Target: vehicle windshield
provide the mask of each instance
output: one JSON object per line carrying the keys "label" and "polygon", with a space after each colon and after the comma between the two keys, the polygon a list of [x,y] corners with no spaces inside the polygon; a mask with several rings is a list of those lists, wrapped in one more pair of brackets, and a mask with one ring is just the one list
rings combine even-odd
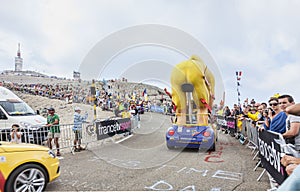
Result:
{"label": "vehicle windshield", "polygon": [[2,107],[9,115],[14,116],[32,115],[36,114],[35,113],[33,109],[24,102],[23,101],[15,100],[8,100],[6,101],[0,101],[0,104]]}

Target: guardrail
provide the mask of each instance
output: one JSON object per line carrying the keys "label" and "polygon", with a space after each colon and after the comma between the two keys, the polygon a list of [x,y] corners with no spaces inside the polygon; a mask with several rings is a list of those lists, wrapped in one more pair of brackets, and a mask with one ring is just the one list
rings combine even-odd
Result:
{"label": "guardrail", "polygon": [[[271,190],[277,189],[276,183],[280,185],[287,177],[285,169],[280,163],[281,159],[284,153],[291,154],[291,150],[293,152],[293,156],[300,157],[300,153],[292,150],[293,148],[292,144],[287,144],[281,134],[270,131],[258,131],[259,126],[260,127],[264,125],[260,123],[255,122],[250,119],[246,118],[242,120],[242,125],[240,130],[236,129],[233,131],[232,127],[232,122],[234,122],[236,128],[238,119],[232,117],[216,116],[218,129],[226,133],[234,133],[230,136],[234,136],[239,139],[241,144],[246,144],[246,147],[252,149],[252,154],[257,151],[254,156],[252,160],[255,160],[259,155],[259,160],[254,169],[255,172],[259,165],[262,165],[263,169],[261,173],[257,179],[258,182],[266,171],[270,180]],[[287,146],[290,149],[286,149]]]}
{"label": "guardrail", "polygon": [[162,106],[152,105],[151,104],[150,109],[151,112],[160,113],[164,114],[165,112],[165,108]]}
{"label": "guardrail", "polygon": [[[135,129],[140,127],[140,122],[138,116],[134,116],[131,118],[112,118],[104,120],[97,120],[93,122],[89,123],[83,123],[82,128],[82,135],[81,144],[86,148],[89,144],[106,138],[111,137],[117,134],[131,134]],[[34,128],[26,127],[25,128],[21,127],[18,132],[21,133],[21,143],[30,143],[42,145],[47,145],[47,143],[49,128],[45,127]],[[74,124],[59,124],[60,130],[60,137],[59,141],[60,149],[69,149],[73,153],[75,134],[73,130]],[[11,128],[0,128],[0,141],[11,141],[11,135],[12,131]],[[53,146],[53,150],[56,150],[54,144]]]}

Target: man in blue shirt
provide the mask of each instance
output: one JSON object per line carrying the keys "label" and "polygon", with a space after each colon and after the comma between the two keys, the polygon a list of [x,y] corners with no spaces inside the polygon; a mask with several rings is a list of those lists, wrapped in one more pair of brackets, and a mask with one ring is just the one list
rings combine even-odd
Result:
{"label": "man in blue shirt", "polygon": [[82,110],[78,107],[75,107],[74,120],[74,125],[73,130],[75,134],[74,145],[74,151],[76,152],[80,152],[78,151],[83,150],[85,149],[80,146],[81,145],[82,133],[82,123],[87,120],[88,114],[86,112],[84,116],[80,115],[81,111]]}

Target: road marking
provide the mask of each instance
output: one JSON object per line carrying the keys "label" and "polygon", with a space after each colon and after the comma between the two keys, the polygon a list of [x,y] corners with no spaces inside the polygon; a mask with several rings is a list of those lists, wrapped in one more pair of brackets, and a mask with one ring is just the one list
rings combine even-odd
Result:
{"label": "road marking", "polygon": [[134,135],[130,135],[126,137],[125,137],[122,139],[114,143],[119,143],[124,141],[132,137]]}
{"label": "road marking", "polygon": [[[153,185],[149,187],[145,186],[147,187],[144,188],[153,190],[158,191],[171,191],[173,188],[173,186],[166,182],[162,180],[161,180],[157,182]],[[155,187],[157,186],[160,185],[162,187],[162,185],[164,185],[169,188],[157,188]]]}
{"label": "road marking", "polygon": [[224,179],[234,180],[239,181],[237,180],[242,180],[242,175],[244,174],[240,173],[232,172],[227,171],[217,170],[213,176],[212,177]]}

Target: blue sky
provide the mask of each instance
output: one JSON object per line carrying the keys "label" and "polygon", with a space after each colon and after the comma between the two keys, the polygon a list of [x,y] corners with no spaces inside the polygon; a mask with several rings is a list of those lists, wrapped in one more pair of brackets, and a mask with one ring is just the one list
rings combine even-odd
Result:
{"label": "blue sky", "polygon": [[[236,71],[243,71],[240,90],[242,101],[246,98],[253,99],[259,102],[266,102],[274,93],[290,94],[295,98],[296,102],[300,102],[300,95],[297,84],[300,80],[300,66],[298,62],[300,58],[300,13],[300,1],[283,0],[247,0],[239,1],[209,0],[187,1],[175,0],[94,0],[83,1],[53,0],[49,1],[31,0],[26,1],[2,0],[0,10],[0,62],[1,70],[14,69],[14,59],[17,49],[17,45],[20,41],[24,64],[23,69],[36,71],[52,75],[61,76],[71,78],[73,70],[79,70],[82,63],[88,54],[101,40],[118,31],[134,26],[149,24],[156,24],[169,26],[183,31],[198,40],[211,54],[219,68],[225,89],[226,97],[226,103],[230,106],[237,102]],[[180,62],[184,57],[165,48],[144,46],[139,49],[132,49],[111,61],[111,66],[98,78],[119,76],[123,74],[125,69],[147,60],[157,60],[174,65]],[[136,67],[146,80],[148,68],[152,66],[145,66],[145,69]]]}

